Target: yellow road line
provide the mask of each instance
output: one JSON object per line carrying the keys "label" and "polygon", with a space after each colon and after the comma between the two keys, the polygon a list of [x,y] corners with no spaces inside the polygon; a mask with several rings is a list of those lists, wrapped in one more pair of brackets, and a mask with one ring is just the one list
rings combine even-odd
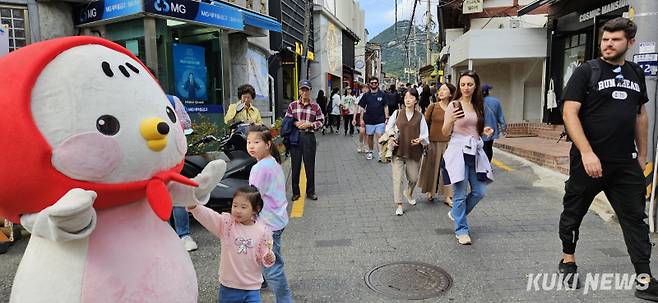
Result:
{"label": "yellow road line", "polygon": [[509,171],[513,171],[513,169],[506,165],[495,159],[492,159],[491,163],[499,167],[504,170]]}
{"label": "yellow road line", "polygon": [[306,184],[307,182],[305,172],[305,167],[302,165],[300,173],[300,198],[294,201],[293,200],[293,204],[290,215],[291,218],[298,218],[303,217],[304,211],[304,207],[306,195]]}

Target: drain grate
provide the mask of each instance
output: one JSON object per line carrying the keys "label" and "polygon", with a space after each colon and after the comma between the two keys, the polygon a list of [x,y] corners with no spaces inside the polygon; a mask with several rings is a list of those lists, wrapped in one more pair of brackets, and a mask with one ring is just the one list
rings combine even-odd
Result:
{"label": "drain grate", "polygon": [[378,266],[370,271],[365,276],[365,281],[367,286],[374,291],[388,298],[397,299],[418,300],[438,297],[442,295],[451,287],[453,283],[452,279],[448,273],[439,267],[425,263],[405,261],[401,261]]}

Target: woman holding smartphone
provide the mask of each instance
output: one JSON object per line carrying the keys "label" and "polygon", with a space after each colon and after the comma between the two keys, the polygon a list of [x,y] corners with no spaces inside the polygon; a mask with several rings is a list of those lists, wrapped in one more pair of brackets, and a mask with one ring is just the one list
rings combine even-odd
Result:
{"label": "woman holding smartphone", "polygon": [[[467,216],[485,195],[486,191],[486,184],[493,181],[491,166],[483,148],[484,144],[479,135],[491,136],[494,130],[490,127],[485,127],[484,120],[484,102],[480,87],[480,77],[473,71],[467,71],[459,75],[458,88],[453,101],[446,107],[442,131],[445,136],[451,135],[448,147],[443,156],[445,173],[444,178],[445,184],[453,184],[453,206],[448,215],[455,223],[455,234],[459,244],[468,245],[472,243],[469,232],[469,226],[467,222]],[[467,192],[470,183],[471,193]]]}

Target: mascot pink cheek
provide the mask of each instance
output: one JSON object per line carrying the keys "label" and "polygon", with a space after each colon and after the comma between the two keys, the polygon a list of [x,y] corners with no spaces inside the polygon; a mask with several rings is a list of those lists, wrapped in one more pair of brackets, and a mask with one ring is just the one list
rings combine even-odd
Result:
{"label": "mascot pink cheek", "polygon": [[119,144],[116,139],[94,132],[89,132],[75,135],[66,139],[53,150],[52,163],[56,169],[71,178],[86,181],[98,181],[111,174],[119,165],[122,159],[122,153]]}

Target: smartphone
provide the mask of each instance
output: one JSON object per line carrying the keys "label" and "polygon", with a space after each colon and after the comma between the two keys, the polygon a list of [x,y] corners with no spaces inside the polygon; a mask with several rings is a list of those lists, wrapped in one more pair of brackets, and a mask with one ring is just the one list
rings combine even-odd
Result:
{"label": "smartphone", "polygon": [[462,105],[460,101],[453,101],[455,109],[459,111],[463,111]]}
{"label": "smartphone", "polygon": [[460,118],[464,116],[463,109],[462,105],[460,101],[452,101],[454,102],[454,106],[457,112],[458,111],[462,111],[462,114],[458,117]]}

